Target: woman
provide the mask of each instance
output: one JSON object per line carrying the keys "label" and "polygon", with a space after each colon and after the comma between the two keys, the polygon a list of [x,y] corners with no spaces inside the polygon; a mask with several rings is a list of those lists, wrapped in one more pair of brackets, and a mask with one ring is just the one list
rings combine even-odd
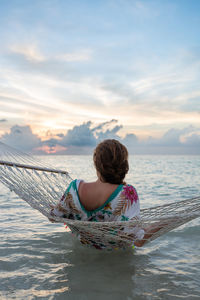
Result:
{"label": "woman", "polygon": [[[97,180],[89,183],[79,179],[72,181],[59,202],[56,206],[52,208],[51,213],[53,217],[57,216],[70,219],[101,222],[106,221],[127,221],[135,217],[139,217],[140,211],[140,207],[138,195],[136,189],[131,185],[125,183],[124,179],[129,169],[128,158],[128,152],[125,146],[115,139],[107,139],[97,145],[96,149],[94,151],[93,160],[97,175]],[[142,240],[144,236],[144,230],[138,228],[134,230],[133,234],[136,239]],[[143,246],[142,242],[137,242],[136,246]]]}

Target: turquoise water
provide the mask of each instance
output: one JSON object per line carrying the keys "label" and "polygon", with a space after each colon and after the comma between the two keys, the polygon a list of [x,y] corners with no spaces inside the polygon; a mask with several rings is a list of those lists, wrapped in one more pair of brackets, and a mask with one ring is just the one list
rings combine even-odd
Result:
{"label": "turquoise water", "polygon": [[[94,249],[85,248],[72,238],[70,233],[61,224],[51,224],[46,218],[36,211],[1,184],[0,186],[0,299],[96,299],[189,299],[200,299],[200,245],[199,241],[200,223],[199,219],[194,220],[154,241],[146,246],[135,251],[119,251],[105,253]],[[148,207],[189,198],[200,195],[200,156],[136,156],[130,158],[130,171],[126,181],[132,183],[137,189],[140,196],[141,207]],[[52,156],[41,158],[56,167],[68,170],[73,178],[82,178],[86,180],[92,180],[96,177],[90,156]]]}

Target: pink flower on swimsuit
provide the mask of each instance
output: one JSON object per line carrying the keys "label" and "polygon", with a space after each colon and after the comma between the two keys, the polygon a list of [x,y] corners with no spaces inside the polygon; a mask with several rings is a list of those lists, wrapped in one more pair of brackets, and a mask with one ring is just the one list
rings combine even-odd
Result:
{"label": "pink flower on swimsuit", "polygon": [[136,191],[133,186],[129,185],[127,185],[123,187],[123,190],[122,195],[126,197],[124,198],[126,198],[131,201],[131,203],[132,205],[134,201],[136,203],[138,199],[138,196]]}

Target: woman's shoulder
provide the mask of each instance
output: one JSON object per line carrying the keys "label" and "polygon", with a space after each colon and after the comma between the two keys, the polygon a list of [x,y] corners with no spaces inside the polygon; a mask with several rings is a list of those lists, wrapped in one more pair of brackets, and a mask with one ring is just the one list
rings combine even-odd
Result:
{"label": "woman's shoulder", "polygon": [[70,190],[71,188],[76,191],[79,196],[84,192],[85,195],[85,192],[90,191],[93,187],[94,183],[92,182],[87,182],[82,179],[75,179],[70,183],[69,188]]}
{"label": "woman's shoulder", "polygon": [[73,189],[75,192],[78,191],[80,183],[84,180],[80,179],[74,179],[70,182],[69,182],[64,194],[65,195],[69,193],[70,191],[71,193]]}
{"label": "woman's shoulder", "polygon": [[76,186],[78,190],[82,189],[86,190],[90,190],[94,188],[95,188],[96,184],[95,180],[94,182],[88,182],[82,179],[76,179],[73,181],[73,185],[77,185]]}
{"label": "woman's shoulder", "polygon": [[70,187],[75,188],[75,187],[78,188],[80,184],[80,183],[85,182],[81,179],[74,179],[69,183],[68,187],[72,188]]}

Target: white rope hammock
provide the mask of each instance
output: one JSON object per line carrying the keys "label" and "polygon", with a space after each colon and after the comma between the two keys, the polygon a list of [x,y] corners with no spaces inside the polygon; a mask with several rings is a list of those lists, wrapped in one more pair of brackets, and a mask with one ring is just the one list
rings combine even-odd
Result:
{"label": "white rope hammock", "polygon": [[[96,247],[102,248],[102,246],[108,248],[126,248],[132,246],[135,240],[134,232],[136,228],[141,228],[145,229],[147,242],[151,241],[183,224],[200,216],[200,197],[194,198],[159,206],[143,209],[141,211],[141,218],[135,218],[129,221],[113,222],[96,222],[72,220],[69,219],[56,217],[54,218],[50,215],[51,205],[55,205],[60,199],[72,179],[66,171],[58,170],[44,164],[35,158],[14,149],[0,142],[0,181],[24,200],[32,207],[40,212],[45,216],[52,219],[56,222],[66,223],[73,233],[77,234],[83,243],[90,245],[95,243]],[[159,231],[154,229],[159,227]]]}

